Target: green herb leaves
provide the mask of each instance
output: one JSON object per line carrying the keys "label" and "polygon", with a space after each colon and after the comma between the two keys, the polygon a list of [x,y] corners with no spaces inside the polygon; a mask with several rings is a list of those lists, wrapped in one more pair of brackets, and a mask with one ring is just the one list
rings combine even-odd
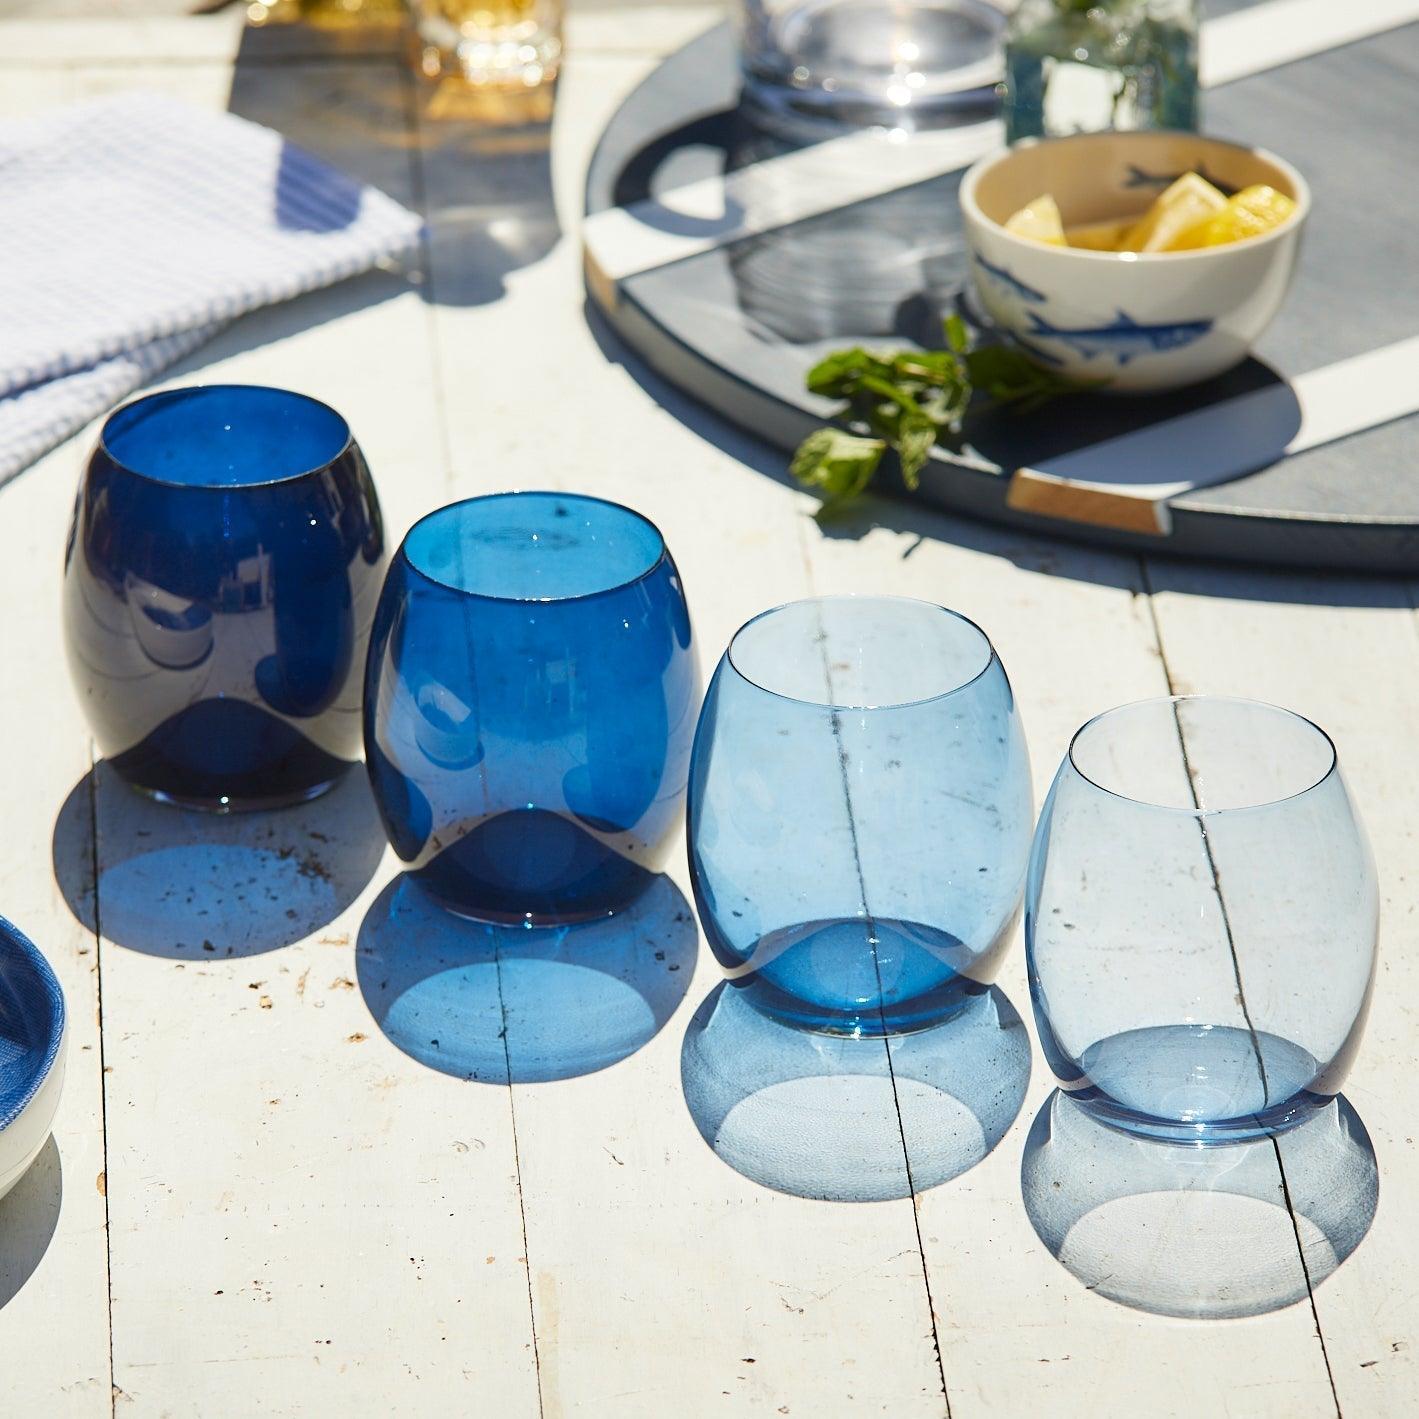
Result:
{"label": "green herb leaves", "polygon": [[833,352],[808,371],[807,386],[812,393],[845,401],[836,417],[866,435],[825,427],[809,435],[795,452],[789,469],[794,478],[824,495],[822,513],[829,514],[861,493],[870,483],[887,448],[896,451],[905,485],[915,491],[934,443],[949,443],[958,435],[974,399],[978,405],[1010,405],[1024,411],[1073,388],[1008,346],[993,345],[974,348],[965,323],[954,315],[945,322],[945,350],[874,353],[858,346]]}
{"label": "green herb leaves", "polygon": [[824,509],[836,506],[857,496],[867,487],[888,445],[882,439],[859,437],[838,429],[825,427],[809,435],[798,447],[790,465],[791,476],[806,485],[817,488],[824,496]]}

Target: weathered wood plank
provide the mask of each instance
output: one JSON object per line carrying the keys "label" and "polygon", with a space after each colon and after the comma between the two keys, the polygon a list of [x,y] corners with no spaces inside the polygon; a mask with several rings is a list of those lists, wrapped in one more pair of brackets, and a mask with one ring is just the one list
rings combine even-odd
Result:
{"label": "weathered wood plank", "polygon": [[[390,1008],[354,943],[367,916],[378,924],[390,873],[361,783],[272,825],[194,823],[135,802],[102,770],[92,784],[98,824],[112,1237],[115,1377],[137,1413],[400,1411],[439,1404],[502,1415],[946,1412],[932,1339],[938,1337],[953,1413],[1332,1415],[1327,1357],[1345,1413],[1407,1415],[1417,1407],[1404,1193],[1415,1165],[1403,1105],[1414,1043],[1401,942],[1412,903],[1405,808],[1416,788],[1405,710],[1417,690],[1413,614],[1399,587],[1153,567],[1164,642],[1178,686],[1259,694],[1310,712],[1334,731],[1374,837],[1386,894],[1386,950],[1370,1033],[1349,1094],[1376,1142],[1384,1200],[1370,1238],[1316,1293],[1324,1355],[1307,1305],[1224,1325],[1165,1321],[1090,1295],[1040,1244],[1020,1207],[1020,1149],[1051,1084],[1039,1058],[1017,1125],[976,1169],[909,1202],[853,1206],[789,1198],[741,1178],[705,1147],[680,1094],[680,1046],[691,1014],[716,980],[707,956],[691,973],[679,912],[690,890],[677,856],[660,920],[641,922],[691,978],[673,1015],[639,1051],[600,1072],[550,1083],[474,1084],[430,1070],[396,1049],[371,1017]],[[815,590],[889,591],[941,600],[973,615],[995,638],[1021,700],[1041,796],[1072,728],[1095,711],[1166,687],[1135,563],[879,506],[882,525],[860,540],[820,537],[765,455],[622,358],[612,339],[582,322],[574,228],[586,155],[620,95],[648,69],[662,32],[593,13],[562,83],[556,150],[473,144],[423,121],[423,180],[436,213],[434,308],[393,277],[376,276],[242,322],[177,373],[287,383],[328,399],[349,416],[379,480],[392,535],[447,496],[516,485],[578,488],[634,503],[663,527],[686,577],[706,672],[737,624],[765,605]],[[66,798],[59,875],[83,919],[86,737],[55,650],[55,615],[24,622],[5,625],[36,669],[0,704],[0,727],[29,745],[17,789],[44,825],[0,864],[1,903],[56,959],[76,1024],[57,1145],[64,1183],[53,1239],[23,1276],[54,1207],[51,1158],[0,1209],[0,1235],[18,1207],[23,1239],[0,1263],[0,1290],[24,1281],[0,1312],[0,1343],[17,1412],[100,1414],[110,1406],[95,942],[50,882],[48,829]],[[409,201],[407,85],[394,63],[268,65],[247,48],[231,102]],[[223,106],[237,31],[156,19],[118,56],[86,25],[7,48],[4,110],[15,112],[137,82]],[[81,439],[0,491],[0,572],[12,605],[57,606],[58,559]],[[213,843],[253,862],[280,915],[224,892],[204,904],[226,933],[178,952],[194,922],[160,898]],[[328,877],[293,874],[280,850],[310,853],[312,828],[344,844]],[[1006,995],[1026,1010],[1023,958],[1017,950],[1001,978]],[[157,833],[174,858],[144,863],[138,830]]]}
{"label": "weathered wood plank", "polygon": [[[325,801],[285,813],[225,821],[163,813],[140,801],[102,769],[96,780],[100,923],[104,928],[111,1208],[115,1382],[140,1413],[330,1414],[429,1407],[523,1415],[536,1412],[535,1370],[511,1123],[505,1091],[468,1089],[409,1060],[377,1031],[358,986],[354,945],[363,915],[390,872],[368,791],[358,772]],[[379,274],[240,321],[172,378],[228,379],[286,384],[324,398],[347,415],[374,469],[392,538],[443,495],[447,471],[433,398],[427,311],[415,287]],[[399,70],[360,65],[273,66],[237,73],[232,102],[410,201]],[[225,82],[204,99],[225,103]]]}
{"label": "weathered wood plank", "polygon": [[[1014,1129],[976,1168],[916,1199],[953,1418],[1043,1410],[1062,1419],[1108,1414],[1176,1416],[1229,1412],[1251,1416],[1329,1416],[1334,1410],[1320,1350],[1303,1307],[1220,1325],[1188,1324],[1124,1307],[1090,1292],[1041,1245],[1021,1202],[1021,1153],[1027,1131],[1054,1086],[1046,1064],[1036,1051],[1028,1094]],[[1037,802],[1042,801],[1074,730],[1092,715],[1113,705],[1168,692],[1140,570],[1134,558],[1060,544],[878,503],[859,520],[811,539],[815,586],[822,592],[885,592],[933,599],[965,613],[987,630],[1011,676],[1029,739]],[[1018,943],[1002,971],[1001,986],[1019,1011],[1030,1010],[1023,950]],[[1282,1243],[1290,1241],[1285,1212],[1276,1209]],[[1145,1259],[1152,1241],[1140,1232],[1133,1243]]]}
{"label": "weathered wood plank", "polygon": [[[719,978],[707,956],[694,968],[690,922],[683,848],[677,847],[653,922],[669,967],[695,971],[673,1016],[640,1051],[602,1071],[551,1083],[513,1082],[544,1414],[656,1419],[668,1413],[834,1414],[856,1412],[939,1418],[944,1411],[909,1202],[865,1208],[805,1201],[759,1187],[734,1173],[707,1148],[686,1109],[680,1083],[680,1048],[690,1016]],[[649,398],[611,338],[573,318],[584,302],[574,226],[588,151],[621,95],[648,69],[648,60],[583,57],[570,63],[559,95],[554,163],[535,157],[519,168],[523,182],[500,182],[495,139],[480,156],[476,136],[425,124],[425,180],[436,225],[433,283],[437,340],[457,491],[466,494],[508,486],[569,488],[628,502],[659,523],[685,578],[705,674],[738,624],[765,606],[806,593],[807,579],[796,522],[798,499],[737,461],[735,450],[758,456],[749,439],[723,451],[654,401],[690,406],[652,381]],[[503,251],[485,256],[487,237],[458,240],[459,223],[486,226]],[[485,284],[501,257],[502,300]],[[452,223],[441,241],[438,213]],[[656,968],[648,938],[644,966]]]}
{"label": "weathered wood plank", "polygon": [[51,829],[71,789],[85,778],[89,761],[89,734],[68,682],[57,632],[62,555],[72,494],[73,456],[60,451],[0,490],[0,599],[7,609],[0,625],[0,653],[11,668],[0,703],[0,738],[10,748],[4,797],[10,825],[0,863],[0,911],[35,941],[55,969],[65,993],[69,1032],[65,1083],[53,1138],[30,1171],[0,1204],[0,1364],[5,1374],[6,1409],[17,1414],[96,1417],[111,1412],[103,1103],[97,939],[69,912],[56,882],[54,857],[85,886],[92,882],[92,854],[87,811],[77,836],[51,836]]}
{"label": "weathered wood plank", "polygon": [[[1419,1409],[1419,1296],[1405,1259],[1412,1250],[1413,1216],[1405,1201],[1419,1184],[1419,1162],[1410,1102],[1415,1054],[1413,919],[1419,900],[1413,805],[1419,793],[1419,762],[1413,750],[1412,706],[1419,697],[1419,640],[1410,589],[1395,581],[1208,569],[1159,563],[1151,571],[1166,652],[1181,690],[1247,695],[1287,706],[1315,720],[1330,733],[1374,847],[1381,888],[1380,965],[1367,1033],[1345,1092],[1370,1135],[1379,1164],[1380,1204],[1372,1228],[1353,1255],[1315,1289],[1314,1300],[1342,1413],[1398,1419]],[[1296,989],[1324,990],[1325,981],[1297,980]]]}

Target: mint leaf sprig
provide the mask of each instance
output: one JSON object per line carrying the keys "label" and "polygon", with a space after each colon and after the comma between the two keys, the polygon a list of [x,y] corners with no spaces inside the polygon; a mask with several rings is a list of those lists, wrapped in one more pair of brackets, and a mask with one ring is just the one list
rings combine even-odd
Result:
{"label": "mint leaf sprig", "polygon": [[915,491],[932,447],[938,442],[949,445],[956,439],[971,408],[1010,406],[1024,413],[1057,396],[1079,388],[1030,362],[1021,352],[1004,345],[973,346],[965,321],[955,314],[944,322],[946,349],[874,353],[859,346],[832,352],[809,371],[806,383],[810,392],[845,401],[833,417],[850,428],[824,427],[810,434],[795,451],[789,469],[795,480],[823,494],[820,516],[829,516],[867,490],[888,448],[896,452],[906,488]]}

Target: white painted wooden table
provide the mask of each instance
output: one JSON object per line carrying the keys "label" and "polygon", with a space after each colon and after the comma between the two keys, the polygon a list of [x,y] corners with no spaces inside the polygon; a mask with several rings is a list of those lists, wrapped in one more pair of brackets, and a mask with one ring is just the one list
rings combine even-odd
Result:
{"label": "white painted wooden table", "polygon": [[[1419,1413],[1419,1282],[1414,1273],[1416,1004],[1419,633],[1413,584],[1215,570],[1096,552],[874,503],[849,537],[824,537],[769,455],[637,370],[585,317],[576,231],[584,162],[620,97],[712,12],[659,7],[574,13],[550,159],[514,153],[517,182],[492,195],[486,165],[510,162],[506,144],[428,124],[395,54],[242,45],[236,16],[38,19],[30,4],[0,24],[0,111],[8,113],[141,84],[266,121],[436,218],[429,264],[411,280],[380,274],[243,321],[173,374],[293,385],[347,413],[376,473],[393,537],[421,512],[458,495],[522,484],[578,488],[634,503],[665,528],[685,577],[706,671],[738,623],[766,605],[815,591],[889,591],[945,601],[989,629],[1018,689],[1041,794],[1075,725],[1100,708],[1173,688],[1255,695],[1291,705],[1332,729],[1375,841],[1385,900],[1382,963],[1371,1027],[1347,1093],[1375,1141],[1382,1195],[1370,1236],[1308,1300],[1245,1320],[1166,1320],[1093,1295],[1040,1244],[1021,1207],[1020,1150],[1052,1084],[1037,1054],[1026,1102],[1010,1133],[976,1168],[911,1200],[855,1205],[802,1200],[749,1183],[705,1146],[681,1097],[680,1048],[687,1022],[718,976],[703,950],[677,1013],[645,1047],[609,1069],[560,1082],[494,1087],[427,1069],[385,1038],[356,983],[359,925],[396,870],[388,852],[373,873],[369,797],[358,777],[325,804],[259,823],[156,818],[98,769],[58,644],[60,556],[85,434],[0,490],[0,741],[5,744],[0,904],[51,956],[72,1007],[70,1073],[52,1147],[0,1209],[0,1409],[6,1416],[443,1414],[650,1419],[708,1415],[1073,1416],[1411,1416]],[[266,893],[296,905],[280,922],[200,877],[202,844],[246,856]],[[329,882],[298,871],[314,830],[335,838]],[[1028,1004],[1018,948],[1000,982],[1018,1008]]]}

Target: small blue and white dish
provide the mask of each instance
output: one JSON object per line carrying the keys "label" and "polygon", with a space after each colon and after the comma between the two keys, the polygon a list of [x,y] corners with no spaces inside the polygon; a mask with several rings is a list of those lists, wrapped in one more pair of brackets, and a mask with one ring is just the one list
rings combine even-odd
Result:
{"label": "small blue and white dish", "polygon": [[49,1138],[63,1084],[67,1018],[62,990],[52,968],[35,945],[7,920],[0,916],[0,1199],[16,1185]]}
{"label": "small blue and white dish", "polygon": [[[1178,388],[1216,376],[1243,360],[1282,307],[1293,276],[1310,202],[1309,188],[1297,169],[1270,152],[1195,133],[1149,130],[1093,133],[1029,141],[981,159],[961,180],[959,199],[978,300],[991,321],[1035,362],[1064,376],[1111,393],[1138,393]],[[1196,172],[1227,194],[1255,185],[1271,186],[1293,200],[1293,214],[1262,236],[1186,251],[1118,252],[1049,244],[1006,230],[1010,215],[1045,193],[1056,199],[1065,229],[1140,217],[1157,194],[1186,172]]]}

